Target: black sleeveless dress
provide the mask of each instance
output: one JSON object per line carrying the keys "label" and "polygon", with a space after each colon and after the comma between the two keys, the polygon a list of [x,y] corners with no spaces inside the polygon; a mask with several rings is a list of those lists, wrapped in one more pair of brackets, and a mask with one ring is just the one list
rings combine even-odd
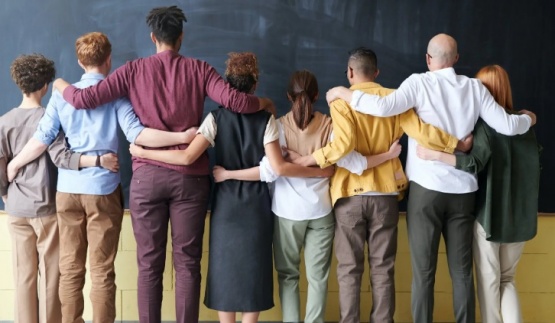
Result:
{"label": "black sleeveless dress", "polygon": [[[271,212],[271,201],[267,184],[259,181],[244,181],[228,180],[215,185],[210,222],[209,253],[208,276],[204,303],[207,307],[215,310],[231,312],[255,312],[273,308],[273,271],[272,254],[273,216]],[[257,166],[264,155],[263,138],[270,114],[264,111],[251,114],[237,114],[225,109],[219,109],[212,112],[217,126],[217,134],[215,140],[216,164],[230,170],[244,169]]]}

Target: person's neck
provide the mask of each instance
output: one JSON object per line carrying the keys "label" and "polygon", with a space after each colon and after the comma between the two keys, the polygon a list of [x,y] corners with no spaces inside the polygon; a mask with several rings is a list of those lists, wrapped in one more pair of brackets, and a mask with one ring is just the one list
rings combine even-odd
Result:
{"label": "person's neck", "polygon": [[21,103],[18,107],[18,108],[25,109],[31,109],[41,107],[41,102],[43,95],[38,91],[32,93],[28,95],[24,95]]}
{"label": "person's neck", "polygon": [[170,50],[168,51],[178,52],[177,46],[174,45],[170,45],[165,43],[157,42],[156,45],[156,52],[159,53]]}
{"label": "person's neck", "polygon": [[364,83],[375,82],[375,79],[369,78],[355,78],[352,83],[351,86],[352,86]]}
{"label": "person's neck", "polygon": [[93,67],[88,67],[84,68],[85,73],[89,73],[100,74],[104,75],[106,77],[108,73],[103,67],[99,66],[95,66]]}
{"label": "person's neck", "polygon": [[448,68],[452,68],[454,66],[451,64],[441,64],[443,65],[438,65],[430,66],[429,69],[432,72]]}

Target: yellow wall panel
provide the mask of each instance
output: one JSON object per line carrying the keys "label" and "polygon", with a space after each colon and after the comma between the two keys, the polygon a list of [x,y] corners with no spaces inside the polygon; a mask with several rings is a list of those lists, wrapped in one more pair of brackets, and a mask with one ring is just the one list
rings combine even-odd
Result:
{"label": "yellow wall panel", "polygon": [[[535,239],[527,243],[517,271],[517,284],[519,288],[525,322],[555,322],[555,276],[553,272],[555,265],[555,226],[555,216],[540,216],[538,234]],[[125,215],[120,240],[120,246],[116,260],[116,281],[118,288],[116,299],[118,313],[117,320],[130,321],[138,321],[136,282],[137,284],[136,247],[132,229],[130,216]],[[411,269],[405,217],[401,216],[399,225],[398,252],[396,266],[396,309],[395,318],[396,322],[411,322],[410,305]],[[6,224],[7,215],[0,212],[0,320],[13,321],[13,293],[11,254],[11,241]],[[434,321],[454,322],[452,307],[452,289],[443,241],[440,246],[436,279]],[[163,280],[164,286],[162,311],[164,320],[173,320],[175,316],[174,292],[175,279],[172,267],[171,240],[168,236],[166,264]],[[328,303],[326,310],[326,320],[332,322],[339,320],[339,301],[336,268],[337,262],[333,256],[329,282]],[[200,321],[218,321],[217,313],[206,308],[203,304],[206,273],[208,262],[208,220],[204,241],[203,258],[201,264],[203,277],[201,294]],[[367,262],[361,288],[361,320],[367,323],[371,307],[371,292]],[[281,315],[277,284],[277,274],[275,274],[274,291],[275,307],[271,310],[263,312],[260,317],[260,321],[280,321]],[[85,319],[90,320],[92,315],[88,293],[90,289],[90,280],[87,272],[87,281],[84,289],[85,303]],[[305,277],[303,264],[300,284],[302,308],[306,303],[307,283]],[[476,315],[479,321],[479,310]]]}

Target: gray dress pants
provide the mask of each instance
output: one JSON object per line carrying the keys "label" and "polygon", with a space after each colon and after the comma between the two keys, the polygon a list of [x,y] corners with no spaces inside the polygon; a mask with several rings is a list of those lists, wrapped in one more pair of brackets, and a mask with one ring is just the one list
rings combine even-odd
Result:
{"label": "gray dress pants", "polygon": [[413,322],[418,323],[433,322],[434,290],[435,276],[437,264],[438,250],[441,234],[445,241],[449,270],[452,281],[454,310],[457,323],[475,323],[475,305],[472,263],[472,251],[474,216],[474,193],[456,194],[443,193],[427,189],[411,181],[407,213],[407,221],[413,278],[412,283],[412,306]]}

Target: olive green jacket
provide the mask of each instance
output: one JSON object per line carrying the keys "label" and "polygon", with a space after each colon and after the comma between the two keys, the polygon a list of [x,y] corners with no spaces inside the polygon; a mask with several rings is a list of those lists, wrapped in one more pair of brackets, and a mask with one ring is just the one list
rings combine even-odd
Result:
{"label": "olive green jacket", "polygon": [[526,241],[531,239],[536,235],[540,170],[540,164],[539,157],[541,148],[538,144],[533,129],[521,135],[507,136],[499,134],[480,119],[476,125],[474,132],[473,148],[468,155],[457,155],[456,165],[458,169],[477,174],[479,187],[476,197],[476,216],[486,233],[487,240],[494,242],[505,243]]}

